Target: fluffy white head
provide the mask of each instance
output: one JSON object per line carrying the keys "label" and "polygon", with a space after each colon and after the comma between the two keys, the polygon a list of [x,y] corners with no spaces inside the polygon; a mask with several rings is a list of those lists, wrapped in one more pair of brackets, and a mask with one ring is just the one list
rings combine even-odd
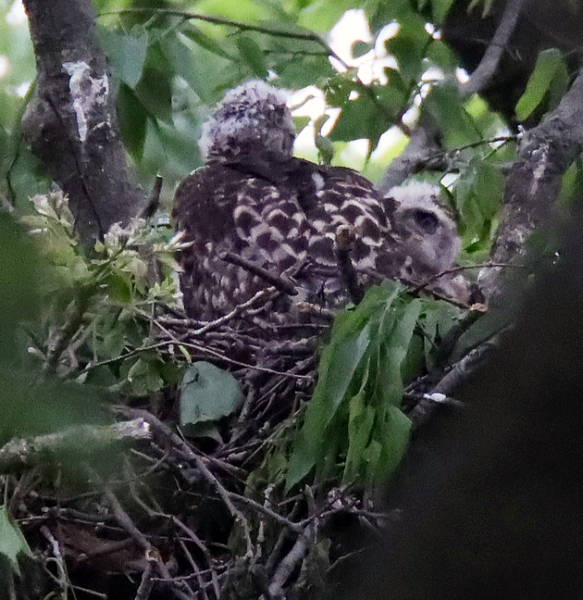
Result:
{"label": "fluffy white head", "polygon": [[424,182],[413,182],[406,186],[392,188],[386,196],[393,199],[395,203],[394,212],[395,226],[405,238],[408,252],[417,260],[429,267],[437,273],[447,269],[454,265],[456,255],[462,249],[455,222],[438,203],[438,199],[441,193],[440,187]]}
{"label": "fluffy white head", "polygon": [[291,157],[296,131],[291,115],[286,103],[287,92],[273,87],[260,80],[251,80],[227,92],[211,117],[203,126],[199,146],[202,154],[205,159],[211,156],[222,156],[230,158],[243,154],[267,153],[280,158]]}

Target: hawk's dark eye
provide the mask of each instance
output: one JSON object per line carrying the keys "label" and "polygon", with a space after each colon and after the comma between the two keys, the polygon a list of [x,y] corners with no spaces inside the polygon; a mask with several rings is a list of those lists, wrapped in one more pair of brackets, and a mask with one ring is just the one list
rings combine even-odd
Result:
{"label": "hawk's dark eye", "polygon": [[426,211],[422,210],[417,210],[413,212],[415,221],[419,226],[425,233],[432,234],[436,232],[438,224],[438,220],[436,216],[431,212]]}

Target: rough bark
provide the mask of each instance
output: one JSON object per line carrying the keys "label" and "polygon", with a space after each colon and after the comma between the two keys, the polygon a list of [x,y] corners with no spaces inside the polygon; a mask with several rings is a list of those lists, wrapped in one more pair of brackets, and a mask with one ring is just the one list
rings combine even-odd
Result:
{"label": "rough bark", "polygon": [[120,222],[125,225],[138,211],[143,200],[141,193],[130,172],[121,140],[106,68],[106,60],[95,30],[95,16],[90,0],[24,0],[36,57],[38,75],[35,94],[24,115],[22,125],[25,138],[53,178],[68,196],[79,234],[87,242],[101,238],[113,223]]}
{"label": "rough bark", "polygon": [[[547,221],[558,192],[562,175],[583,148],[583,68],[575,81],[556,109],[548,114],[541,124],[526,133],[522,142],[517,159],[510,170],[506,183],[504,213],[491,253],[492,262],[504,263],[524,257],[526,240],[539,225]],[[487,269],[480,277],[481,288],[492,301],[500,295],[502,283],[497,269]]]}

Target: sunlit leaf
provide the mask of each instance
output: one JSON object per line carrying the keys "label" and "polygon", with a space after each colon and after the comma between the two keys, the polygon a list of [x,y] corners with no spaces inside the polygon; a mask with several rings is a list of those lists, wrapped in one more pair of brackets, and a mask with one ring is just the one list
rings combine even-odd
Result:
{"label": "sunlit leaf", "polygon": [[396,35],[386,40],[385,45],[388,53],[396,58],[399,64],[399,70],[404,80],[410,82],[416,82],[424,68],[422,61],[431,40],[431,38],[425,29],[425,20],[412,13],[399,20],[399,29]]}

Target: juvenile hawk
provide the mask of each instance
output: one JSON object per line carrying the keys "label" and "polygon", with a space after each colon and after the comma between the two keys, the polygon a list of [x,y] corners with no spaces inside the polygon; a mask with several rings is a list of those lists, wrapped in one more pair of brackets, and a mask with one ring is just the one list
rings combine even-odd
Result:
{"label": "juvenile hawk", "polygon": [[[348,226],[354,235],[350,258],[363,284],[373,281],[375,273],[381,278],[403,278],[418,282],[415,271],[418,259],[393,223],[389,214],[371,183],[351,169],[319,165],[292,156],[295,131],[284,93],[261,81],[250,81],[228,92],[204,128],[199,145],[207,163],[184,180],[177,190],[173,215],[178,230],[184,232],[186,241],[193,242],[177,256],[182,267],[181,284],[185,308],[191,317],[210,320],[224,314],[270,285],[264,278],[239,265],[224,260],[224,252],[236,255],[257,266],[293,282],[297,295],[284,295],[274,305],[272,314],[290,320],[299,302],[306,301],[334,308],[347,302],[335,254],[335,237],[339,226]],[[422,275],[435,274],[436,270],[421,265]]]}

